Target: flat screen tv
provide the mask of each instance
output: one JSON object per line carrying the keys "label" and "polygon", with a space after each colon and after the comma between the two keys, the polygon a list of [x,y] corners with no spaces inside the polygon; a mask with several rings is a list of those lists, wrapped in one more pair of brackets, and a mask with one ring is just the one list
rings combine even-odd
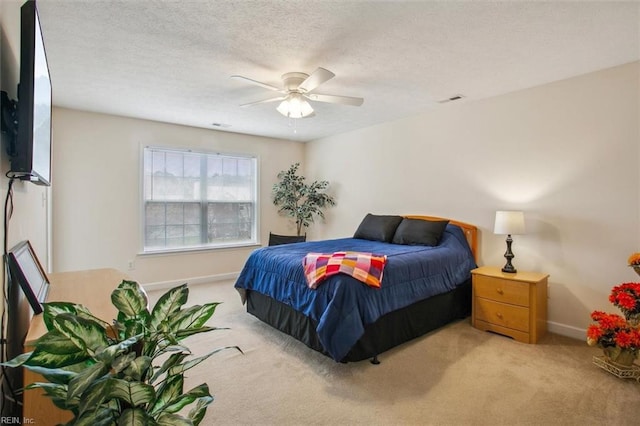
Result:
{"label": "flat screen tv", "polygon": [[17,138],[11,154],[11,176],[38,184],[50,186],[51,182],[51,133],[52,89],[48,63],[35,0],[29,0],[21,8],[20,83],[18,89],[18,125]]}

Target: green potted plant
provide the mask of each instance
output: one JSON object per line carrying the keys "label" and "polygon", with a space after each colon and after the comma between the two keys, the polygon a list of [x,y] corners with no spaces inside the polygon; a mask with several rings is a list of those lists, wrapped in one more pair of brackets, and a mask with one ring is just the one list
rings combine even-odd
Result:
{"label": "green potted plant", "polygon": [[305,183],[305,177],[297,174],[300,163],[294,163],[288,170],[282,171],[277,175],[279,182],[273,185],[273,190],[272,192],[274,205],[279,206],[278,212],[294,218],[296,224],[297,236],[301,236],[302,228],[307,228],[310,224],[314,222],[314,214],[324,219],[323,209],[329,206],[335,206],[334,198],[324,192],[329,186],[329,181],[315,181],[310,184]]}
{"label": "green potted plant", "polygon": [[207,407],[213,400],[206,382],[185,392],[183,388],[185,372],[221,350],[231,348],[240,349],[236,346],[219,348],[205,355],[188,359],[192,354],[183,341],[187,336],[220,329],[205,325],[220,303],[209,303],[183,308],[189,296],[186,283],[163,294],[153,308],[149,311],[147,295],[137,282],[124,280],[112,293],[111,300],[118,311],[117,319],[111,324],[94,316],[83,306],[65,302],[44,303],[43,319],[48,332],[36,341],[34,350],[19,356],[4,364],[13,367],[21,366],[42,375],[48,382],[30,384],[27,389],[41,388],[58,408],[72,412],[73,418],[69,425],[198,425],[204,417]]}

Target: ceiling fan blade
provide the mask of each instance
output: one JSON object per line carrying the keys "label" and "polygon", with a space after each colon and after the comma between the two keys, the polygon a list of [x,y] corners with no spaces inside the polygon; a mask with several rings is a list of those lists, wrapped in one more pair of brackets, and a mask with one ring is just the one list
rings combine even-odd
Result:
{"label": "ceiling fan blade", "polygon": [[313,90],[323,83],[329,80],[336,75],[330,71],[323,68],[319,67],[310,75],[298,86],[298,90],[305,92],[309,92]]}
{"label": "ceiling fan blade", "polygon": [[270,90],[277,91],[282,91],[282,89],[272,85],[248,78],[243,76],[237,75],[233,75],[230,77],[234,79],[243,80],[249,82],[249,83],[257,85]]}
{"label": "ceiling fan blade", "polygon": [[338,104],[355,106],[359,106],[363,104],[364,99],[358,97],[340,96],[336,95],[316,94],[304,94],[304,96],[311,100],[320,102],[324,102]]}
{"label": "ceiling fan blade", "polygon": [[280,96],[278,97],[270,98],[262,100],[244,104],[240,105],[240,107],[247,107],[259,104],[266,103],[275,102],[280,101],[286,99],[286,96]]}

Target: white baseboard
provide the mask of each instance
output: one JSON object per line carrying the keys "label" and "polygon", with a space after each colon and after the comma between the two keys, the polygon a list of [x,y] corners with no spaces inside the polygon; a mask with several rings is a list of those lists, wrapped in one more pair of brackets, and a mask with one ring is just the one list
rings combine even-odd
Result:
{"label": "white baseboard", "polygon": [[169,289],[186,283],[191,286],[201,284],[213,282],[217,281],[234,280],[239,276],[239,272],[234,272],[232,273],[220,274],[187,278],[178,280],[174,280],[142,284],[143,288],[147,291]]}
{"label": "white baseboard", "polygon": [[580,340],[586,340],[586,329],[582,329],[564,324],[548,321],[547,324],[548,331],[557,334],[569,337]]}

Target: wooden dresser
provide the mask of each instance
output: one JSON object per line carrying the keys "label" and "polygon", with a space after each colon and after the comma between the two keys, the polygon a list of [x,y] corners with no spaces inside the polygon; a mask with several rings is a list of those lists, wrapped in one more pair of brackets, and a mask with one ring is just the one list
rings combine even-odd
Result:
{"label": "wooden dresser", "polygon": [[547,325],[547,297],[548,275],[543,273],[531,272],[503,273],[499,267],[481,267],[472,271],[473,300],[472,305],[472,325],[476,328],[509,336],[518,341],[526,343],[535,343],[546,333]]}
{"label": "wooden dresser", "polygon": [[[97,317],[109,322],[117,316],[117,310],[111,303],[110,294],[123,280],[129,278],[123,273],[114,269],[98,269],[94,270],[54,273],[49,275],[50,286],[47,301],[66,301],[84,305]],[[66,423],[72,418],[71,413],[57,408],[41,389],[25,390],[23,398],[23,418],[31,424],[44,425],[50,425]],[[36,340],[47,332],[42,316],[41,314],[33,316],[24,344],[26,352],[33,350],[33,345]],[[24,385],[39,381],[45,381],[41,376],[24,368]]]}

